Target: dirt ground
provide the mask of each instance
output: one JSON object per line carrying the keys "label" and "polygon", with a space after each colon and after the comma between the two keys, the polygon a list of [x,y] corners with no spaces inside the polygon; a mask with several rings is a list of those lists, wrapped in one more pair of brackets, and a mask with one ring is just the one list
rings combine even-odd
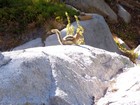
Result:
{"label": "dirt ground", "polygon": [[114,24],[110,24],[108,23],[109,26],[111,30],[111,32],[119,37],[123,40],[124,40],[127,45],[131,48],[133,49],[137,47],[140,43],[140,0],[115,0],[117,1],[113,0],[115,1],[112,0],[112,2],[109,2],[109,0],[106,0],[106,1],[110,6],[116,13],[118,12],[117,9],[117,4],[120,4],[121,5],[131,14],[132,18],[130,23],[128,24],[124,23],[121,18],[118,17],[118,23]]}

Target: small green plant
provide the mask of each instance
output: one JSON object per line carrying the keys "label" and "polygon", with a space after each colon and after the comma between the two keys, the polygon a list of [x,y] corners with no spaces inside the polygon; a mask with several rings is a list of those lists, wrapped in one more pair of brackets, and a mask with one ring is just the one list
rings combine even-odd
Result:
{"label": "small green plant", "polygon": [[[35,22],[36,26],[43,26],[43,23],[51,18],[51,19],[59,16],[64,19],[65,19],[65,11],[67,11],[71,17],[77,14],[77,12],[66,7],[65,4],[61,3],[58,3],[57,0],[53,0],[55,1],[53,2],[50,0],[0,0],[0,32],[13,34],[15,35],[19,35],[27,29],[28,24]],[[17,30],[19,31],[14,31]],[[17,32],[19,33],[14,33]],[[16,23],[16,27],[15,25]]]}
{"label": "small green plant", "polygon": [[77,16],[75,14],[75,18],[77,23],[78,28],[77,26],[76,34],[80,34],[81,36],[82,37],[78,40],[78,44],[85,44],[83,33],[84,33],[84,29],[80,24]]}
{"label": "small green plant", "polygon": [[134,63],[136,63],[136,59],[138,58],[138,54],[134,52],[134,50],[121,49],[121,50],[124,54],[125,55],[130,58],[130,60]]}
{"label": "small green plant", "polygon": [[67,30],[66,35],[74,35],[74,27],[75,26],[71,25],[70,18],[67,12],[65,12],[65,14],[67,18],[68,23],[66,27]]}
{"label": "small green plant", "polygon": [[[77,41],[77,45],[85,44],[83,33],[84,33],[84,29],[80,24],[77,16],[75,14],[74,16],[77,23],[76,35],[77,34],[81,35],[80,36],[80,37]],[[74,30],[75,32],[74,27],[75,26],[71,25],[71,24],[69,16],[67,12],[65,13],[67,18],[68,23],[66,27],[67,31],[66,30],[66,35],[74,35]]]}
{"label": "small green plant", "polygon": [[134,63],[136,63],[136,59],[138,58],[138,54],[133,51],[135,50],[128,50],[122,45],[117,41],[115,40],[116,43],[121,52],[126,56]]}

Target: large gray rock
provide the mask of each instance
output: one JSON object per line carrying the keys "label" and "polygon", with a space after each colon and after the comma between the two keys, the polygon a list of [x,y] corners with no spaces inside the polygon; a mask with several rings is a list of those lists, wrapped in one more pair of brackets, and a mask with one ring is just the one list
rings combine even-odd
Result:
{"label": "large gray rock", "polygon": [[43,46],[43,44],[41,38],[35,38],[37,39],[32,40],[21,45],[16,47],[13,49],[12,48],[13,51],[27,49],[28,48],[39,47]]}
{"label": "large gray rock", "polygon": [[[113,39],[112,35],[108,26],[103,17],[99,15],[95,14],[90,14],[88,15],[93,15],[93,19],[84,21],[80,21],[80,23],[84,28],[84,34],[85,44],[88,45],[98,48],[104,49],[108,51],[120,53],[120,51],[119,51],[117,46]],[[55,45],[59,44],[58,39],[57,41],[57,37],[54,33],[53,35],[48,37],[46,40],[46,46]],[[62,35],[63,38],[66,34],[66,28],[61,31]],[[77,26],[76,22],[72,23],[72,24],[76,30]]]}
{"label": "large gray rock", "polygon": [[125,23],[130,23],[131,19],[131,16],[129,12],[128,13],[126,9],[125,9],[120,5],[118,5],[118,16],[119,16],[123,19]]}
{"label": "large gray rock", "polygon": [[105,0],[65,0],[66,3],[71,5],[82,11],[89,13],[97,13],[103,15],[103,16],[108,18],[110,22],[117,22],[117,16],[115,12],[103,1]]}
{"label": "large gray rock", "polygon": [[0,104],[3,105],[45,105],[91,105],[93,102],[93,95],[95,98],[99,98],[104,95],[104,91],[105,91],[108,85],[108,81],[119,72],[119,71],[128,66],[134,66],[129,59],[115,53],[111,53],[104,50],[94,48],[87,46],[72,46],[67,45],[65,46],[59,46],[43,47],[31,49],[21,50],[10,52],[4,52],[4,56],[10,57],[12,60],[7,64],[0,67]]}

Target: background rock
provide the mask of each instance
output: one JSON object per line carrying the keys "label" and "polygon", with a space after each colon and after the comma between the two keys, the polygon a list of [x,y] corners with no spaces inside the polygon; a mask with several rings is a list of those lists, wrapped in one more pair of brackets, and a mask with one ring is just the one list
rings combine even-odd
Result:
{"label": "background rock", "polygon": [[43,45],[43,44],[41,40],[41,38],[37,38],[35,39],[30,41],[22,45],[18,46],[13,49],[13,51],[17,50],[21,50],[29,48],[38,47],[44,46]]}
{"label": "background rock", "polygon": [[[118,49],[116,44],[113,39],[112,35],[108,26],[103,17],[99,15],[95,14],[90,14],[88,15],[93,15],[93,19],[84,21],[80,21],[80,24],[83,26],[84,30],[84,34],[85,44],[88,45],[98,48],[104,49],[108,51],[120,53],[120,51]],[[59,44],[58,39],[57,41],[57,37],[54,33],[53,35],[48,37],[46,40],[46,46],[55,45]],[[63,38],[66,34],[66,28],[61,31],[62,35]],[[76,31],[77,25],[75,21],[74,23],[71,24],[75,27],[75,29]]]}
{"label": "background rock", "polygon": [[65,0],[66,3],[71,5],[80,10],[84,12],[91,13],[96,13],[108,18],[109,21],[115,23],[117,22],[117,16],[115,12],[108,6],[109,5],[105,3],[104,0]]}
{"label": "background rock", "polygon": [[81,11],[76,8],[70,5],[66,4],[65,4],[67,8],[69,8],[77,12],[77,13],[81,13],[79,12]]}
{"label": "background rock", "polygon": [[131,16],[129,12],[126,11],[128,10],[125,10],[122,6],[118,4],[117,7],[118,5],[118,15],[123,19],[125,23],[130,23],[131,19]]}
{"label": "background rock", "polygon": [[48,105],[60,105],[60,103],[64,105],[90,105],[94,102],[93,97],[98,98],[104,95],[104,93],[108,85],[107,81],[109,80],[124,68],[127,66],[133,66],[132,62],[127,58],[119,55],[115,53],[111,53],[106,51],[94,48],[87,46],[65,46],[56,46],[37,48],[8,52],[2,53],[6,56],[12,59],[9,63],[1,67],[0,68],[0,105],[7,105],[11,104],[14,105],[26,105],[24,104],[37,105],[43,104]]}

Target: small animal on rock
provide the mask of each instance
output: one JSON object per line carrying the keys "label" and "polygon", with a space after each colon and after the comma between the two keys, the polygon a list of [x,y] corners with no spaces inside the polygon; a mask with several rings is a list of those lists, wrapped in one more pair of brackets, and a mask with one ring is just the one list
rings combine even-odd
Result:
{"label": "small animal on rock", "polygon": [[63,38],[62,39],[61,32],[57,29],[52,29],[51,32],[56,34],[59,42],[61,45],[70,45],[75,44],[76,46],[77,42],[81,36],[79,33],[77,33],[74,35],[68,35]]}

